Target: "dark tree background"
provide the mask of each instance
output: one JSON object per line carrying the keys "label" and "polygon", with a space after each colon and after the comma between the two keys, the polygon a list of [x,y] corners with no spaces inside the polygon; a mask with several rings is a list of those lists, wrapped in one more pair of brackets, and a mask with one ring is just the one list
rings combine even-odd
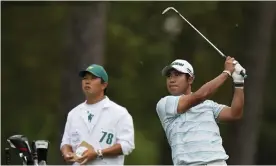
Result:
{"label": "dark tree background", "polygon": [[[160,14],[167,6],[174,6],[196,27],[225,54],[236,58],[247,70],[249,76],[245,82],[245,109],[244,118],[236,123],[220,124],[221,134],[223,138],[225,148],[230,157],[227,164],[275,164],[276,142],[276,126],[275,87],[276,81],[274,64],[276,60],[274,46],[276,42],[275,25],[275,2],[99,2],[15,2],[1,1],[1,61],[1,89],[2,135],[1,143],[2,157],[1,164],[5,164],[3,149],[7,147],[6,139],[13,134],[23,134],[31,140],[46,139],[51,142],[49,152],[49,164],[64,164],[59,149],[61,139],[67,114],[71,109],[84,100],[81,90],[78,72],[94,62],[105,66],[110,78],[108,95],[111,99],[127,108],[134,120],[136,148],[131,155],[126,157],[126,164],[140,165],[172,164],[170,149],[155,110],[156,102],[163,96],[167,94],[165,80],[160,73],[164,66],[177,58],[186,59],[193,64],[196,76],[193,91],[222,72],[224,60],[211,46],[174,12],[170,12],[165,15]],[[212,98],[220,103],[231,104],[233,89],[229,79]],[[17,156],[13,153],[13,164],[20,164]]]}

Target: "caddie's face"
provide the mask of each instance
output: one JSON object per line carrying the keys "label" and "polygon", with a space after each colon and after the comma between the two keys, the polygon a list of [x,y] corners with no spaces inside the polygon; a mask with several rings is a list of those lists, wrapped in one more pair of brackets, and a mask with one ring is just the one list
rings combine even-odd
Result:
{"label": "caddie's face", "polygon": [[190,85],[190,83],[188,77],[185,73],[178,72],[178,71],[174,69],[170,69],[172,70],[168,71],[167,78],[167,88],[170,94],[175,95],[180,95],[184,94]]}
{"label": "caddie's face", "polygon": [[103,83],[101,82],[101,78],[95,76],[87,72],[83,78],[82,81],[82,89],[86,96],[96,96],[101,94],[104,90],[107,85],[107,83]]}

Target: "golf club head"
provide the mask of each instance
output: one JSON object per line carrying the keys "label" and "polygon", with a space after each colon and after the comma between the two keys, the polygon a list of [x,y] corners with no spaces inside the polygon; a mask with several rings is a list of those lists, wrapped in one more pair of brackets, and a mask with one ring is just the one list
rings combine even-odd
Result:
{"label": "golf club head", "polygon": [[174,10],[177,14],[179,12],[173,7],[169,7],[165,9],[164,9],[162,13],[163,14],[164,14],[170,10]]}
{"label": "golf club head", "polygon": [[[22,135],[14,135],[10,137],[7,140],[7,141],[10,145],[13,148],[17,149],[19,151],[19,155],[21,152],[22,156],[19,156],[24,160],[22,161],[28,163],[26,164],[31,164],[33,163],[33,159],[27,137],[26,137]],[[27,161],[24,161],[25,160]]]}
{"label": "golf club head", "polygon": [[39,140],[35,141],[35,143],[37,151],[38,157],[38,161],[39,163],[43,162],[41,163],[45,162],[46,164],[47,160],[47,156],[49,144],[49,141],[45,140]]}

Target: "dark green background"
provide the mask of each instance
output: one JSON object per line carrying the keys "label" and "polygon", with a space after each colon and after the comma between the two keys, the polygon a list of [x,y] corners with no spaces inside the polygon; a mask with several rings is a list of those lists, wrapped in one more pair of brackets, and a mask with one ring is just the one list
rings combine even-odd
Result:
{"label": "dark green background", "polygon": [[[165,135],[155,111],[155,107],[158,100],[167,94],[165,80],[161,75],[161,69],[176,58],[186,59],[193,64],[196,76],[193,91],[222,72],[224,60],[218,53],[183,20],[179,20],[180,33],[170,33],[164,29],[164,23],[168,17],[181,18],[171,11],[165,15],[160,14],[167,6],[174,6],[178,10],[223,52],[227,55],[235,57],[247,70],[249,76],[245,84],[245,115],[242,121],[231,124],[220,124],[221,132],[226,150],[230,157],[228,164],[276,164],[275,158],[276,148],[276,129],[275,85],[276,81],[274,65],[276,61],[275,50],[276,37],[275,30],[275,2],[108,2],[2,2],[1,11],[1,97],[2,127],[1,133],[2,165],[4,161],[3,148],[7,147],[6,138],[14,134],[22,134],[27,136],[29,140],[46,139],[51,142],[49,152],[49,164],[64,164],[59,150],[59,146],[67,113],[75,106],[84,100],[81,90],[78,71],[90,64],[95,63],[103,64],[108,72],[110,80],[108,90],[109,98],[127,108],[134,120],[136,148],[130,156],[126,157],[126,164],[172,164],[170,150],[166,141]],[[217,92],[211,99],[221,103],[230,105],[233,91],[230,78]],[[13,154],[13,162],[19,164],[18,157]],[[98,52],[95,46],[101,46]]]}

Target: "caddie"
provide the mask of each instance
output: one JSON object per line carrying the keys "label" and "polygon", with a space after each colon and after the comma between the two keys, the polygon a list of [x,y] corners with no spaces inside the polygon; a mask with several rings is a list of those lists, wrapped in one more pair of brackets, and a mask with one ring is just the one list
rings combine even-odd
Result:
{"label": "caddie", "polygon": [[134,128],[132,116],[128,113],[127,109],[110,100],[106,95],[106,89],[108,85],[108,76],[105,70],[102,66],[96,64],[92,64],[85,71],[80,71],[79,76],[82,77],[82,89],[85,95],[86,100],[71,110],[68,114],[60,149],[65,161],[77,165],[79,164],[84,165],[124,165],[124,156],[130,154],[135,147],[134,140]]}

